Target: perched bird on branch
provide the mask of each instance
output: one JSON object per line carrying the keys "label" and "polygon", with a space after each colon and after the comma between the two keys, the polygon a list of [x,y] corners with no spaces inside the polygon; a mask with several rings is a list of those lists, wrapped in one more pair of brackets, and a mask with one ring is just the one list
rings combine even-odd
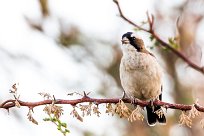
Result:
{"label": "perched bird on branch", "polygon": [[146,106],[147,114],[147,121],[150,126],[154,126],[157,122],[162,123],[166,123],[166,119],[164,114],[163,111],[160,106],[154,106],[153,103],[154,100],[159,99],[161,100],[162,90],[162,74],[163,72],[154,55],[151,53],[145,48],[143,40],[135,34],[131,32],[126,32],[122,37],[122,48],[123,56],[121,60],[120,67],[120,77],[122,86],[124,90],[128,97],[130,97],[136,100],[137,99],[145,100],[150,101],[150,105]]}

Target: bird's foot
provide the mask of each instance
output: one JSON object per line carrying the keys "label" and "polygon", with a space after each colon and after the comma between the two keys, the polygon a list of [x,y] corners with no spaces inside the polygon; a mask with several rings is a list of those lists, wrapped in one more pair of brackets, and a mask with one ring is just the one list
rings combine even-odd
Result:
{"label": "bird's foot", "polygon": [[131,99],[131,105],[132,103],[135,107],[136,106],[138,99],[133,97],[129,98]]}
{"label": "bird's foot", "polygon": [[164,115],[164,113],[162,109],[161,108],[153,112],[157,114],[159,118],[162,118]]}

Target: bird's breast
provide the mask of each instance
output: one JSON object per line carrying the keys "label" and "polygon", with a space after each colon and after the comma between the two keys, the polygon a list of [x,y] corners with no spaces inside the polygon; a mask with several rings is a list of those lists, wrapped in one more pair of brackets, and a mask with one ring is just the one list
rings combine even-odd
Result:
{"label": "bird's breast", "polygon": [[120,67],[120,73],[121,83],[125,91],[129,96],[133,96],[140,99],[146,99],[144,100],[155,98],[161,93],[161,83],[162,71],[160,66],[157,61],[153,56],[146,53],[138,53],[140,52],[134,53],[135,52],[124,55],[122,56]]}

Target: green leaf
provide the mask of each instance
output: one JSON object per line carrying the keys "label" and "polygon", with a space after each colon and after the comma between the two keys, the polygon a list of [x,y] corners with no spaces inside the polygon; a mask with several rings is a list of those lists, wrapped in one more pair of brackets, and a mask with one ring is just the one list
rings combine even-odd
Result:
{"label": "green leaf", "polygon": [[150,41],[154,41],[156,39],[152,36],[154,35],[150,35],[149,39],[150,37]]}
{"label": "green leaf", "polygon": [[67,124],[65,123],[61,123],[61,127],[62,126],[66,128],[67,126]]}
{"label": "green leaf", "polygon": [[171,38],[173,37],[169,38],[168,39],[169,43],[173,48],[178,49],[179,48],[179,44],[178,46],[176,39],[175,41],[175,37]]}
{"label": "green leaf", "polygon": [[51,119],[49,118],[44,118],[43,121],[51,121]]}
{"label": "green leaf", "polygon": [[66,129],[65,130],[66,133],[70,133],[70,130]]}
{"label": "green leaf", "polygon": [[60,131],[61,131],[61,127],[59,126],[56,128]]}

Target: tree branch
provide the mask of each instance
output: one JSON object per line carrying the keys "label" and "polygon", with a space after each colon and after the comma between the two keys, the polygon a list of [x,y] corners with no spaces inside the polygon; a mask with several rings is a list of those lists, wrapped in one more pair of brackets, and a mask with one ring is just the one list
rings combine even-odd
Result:
{"label": "tree branch", "polygon": [[151,14],[151,19],[150,17],[148,13],[147,12],[147,17],[149,25],[149,29],[146,29],[140,26],[133,22],[124,15],[122,11],[119,3],[118,0],[113,0],[116,5],[117,5],[119,13],[121,18],[125,20],[125,21],[129,23],[140,30],[144,31],[151,34],[160,44],[160,45],[169,49],[170,50],[180,58],[184,61],[191,67],[197,71],[202,73],[203,75],[204,73],[204,68],[203,66],[199,66],[195,64],[195,63],[191,61],[182,53],[174,48],[169,44],[161,39],[155,32],[153,28],[154,18],[153,14],[152,16]]}
{"label": "tree branch", "polygon": [[[102,104],[111,103],[115,104],[119,102],[121,99],[117,98],[108,98],[100,99],[92,98],[85,96],[79,99],[71,100],[58,99],[54,100],[52,100],[45,100],[37,102],[27,102],[19,100],[15,100],[15,99],[8,100],[4,102],[0,105],[0,108],[4,109],[8,109],[7,110],[16,106],[15,102],[18,101],[18,104],[19,102],[20,106],[24,106],[32,109],[33,108],[35,107],[44,105],[49,104],[53,104],[53,101],[54,101],[54,104],[66,104],[73,105],[73,106],[77,104],[87,102],[91,102],[97,104],[97,105]],[[155,105],[162,106],[167,109],[179,109],[177,110],[187,111],[192,109],[192,105],[177,104],[173,104],[157,100],[152,103]],[[149,102],[145,101],[144,101],[137,99],[133,104],[139,105],[142,107],[144,107],[150,104]],[[197,104],[194,104],[195,107],[198,111],[203,112],[204,112],[204,107]],[[126,98],[121,100],[126,103],[131,103],[131,99],[129,98]]]}

